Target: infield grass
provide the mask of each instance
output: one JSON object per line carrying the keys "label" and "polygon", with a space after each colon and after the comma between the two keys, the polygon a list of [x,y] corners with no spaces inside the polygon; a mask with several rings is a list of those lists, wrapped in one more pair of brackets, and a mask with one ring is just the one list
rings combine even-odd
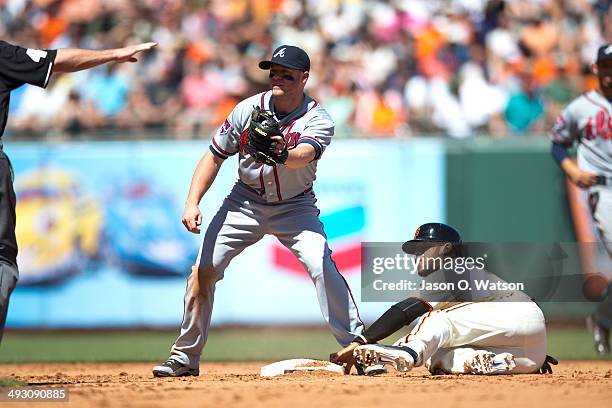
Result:
{"label": "infield grass", "polygon": [[1,378],[0,376],[0,388],[5,387],[12,387],[27,386],[28,384],[27,382],[8,377],[6,378]]}
{"label": "infield grass", "polygon": [[[114,361],[142,361],[161,362],[168,357],[169,349],[178,334],[174,331],[134,331],[36,332],[21,332],[7,331],[0,347],[0,363],[43,362],[91,362]],[[217,361],[275,361],[283,359],[303,357],[308,358],[327,359],[330,352],[336,351],[339,347],[327,329],[323,328],[233,328],[212,330],[202,360]],[[575,327],[549,329],[549,354],[561,360],[568,359],[577,360],[598,358],[594,352],[591,336],[586,329]],[[388,344],[400,336],[396,335],[389,339]]]}

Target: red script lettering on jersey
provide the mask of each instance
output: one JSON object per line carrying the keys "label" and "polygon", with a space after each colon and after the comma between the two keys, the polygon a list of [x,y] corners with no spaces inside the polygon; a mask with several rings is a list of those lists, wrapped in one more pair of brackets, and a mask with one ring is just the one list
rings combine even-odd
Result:
{"label": "red script lettering on jersey", "polygon": [[[296,147],[300,138],[301,133],[297,132],[292,132],[285,135],[285,138],[288,149],[291,149]],[[250,129],[247,129],[241,133],[239,144],[240,152],[247,155],[246,146],[248,133]]]}
{"label": "red script lettering on jersey", "polygon": [[585,138],[588,140],[592,140],[596,138],[601,138],[604,140],[608,140],[612,139],[612,117],[605,110],[601,110],[593,117],[589,117],[589,118],[585,127]]}

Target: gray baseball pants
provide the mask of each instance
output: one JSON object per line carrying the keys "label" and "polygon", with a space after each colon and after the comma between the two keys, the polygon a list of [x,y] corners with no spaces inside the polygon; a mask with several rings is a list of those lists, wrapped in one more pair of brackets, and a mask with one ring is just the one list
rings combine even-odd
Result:
{"label": "gray baseball pants", "polygon": [[310,191],[279,203],[268,204],[257,194],[238,181],[208,226],[197,261],[188,279],[184,300],[184,313],[179,336],[172,348],[170,357],[192,368],[199,367],[200,356],[207,340],[214,300],[215,284],[224,277],[224,272],[231,260],[249,246],[257,242],[266,234],[272,234],[299,259],[310,275],[315,287],[323,317],[338,342],[343,346],[348,345],[355,336],[363,331],[363,324],[358,314],[357,307],[347,284],[333,261],[316,205],[315,195]]}

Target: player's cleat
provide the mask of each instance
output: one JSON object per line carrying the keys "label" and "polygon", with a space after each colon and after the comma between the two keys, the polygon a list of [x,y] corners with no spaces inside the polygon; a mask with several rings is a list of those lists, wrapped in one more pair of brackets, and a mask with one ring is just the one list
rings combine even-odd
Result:
{"label": "player's cleat", "polygon": [[467,360],[464,364],[464,372],[467,374],[471,374],[490,375],[507,373],[515,368],[516,366],[513,355],[509,353],[501,353],[497,354],[486,351],[477,351],[475,356]]}
{"label": "player's cleat", "polygon": [[375,365],[369,366],[364,369],[364,375],[370,376],[374,376],[383,374],[387,373],[387,369],[386,368],[383,364],[378,364],[380,365]]}
{"label": "player's cleat", "polygon": [[398,371],[405,372],[411,370],[414,366],[414,360],[411,354],[408,352],[406,347],[386,346],[384,345],[373,344],[369,345],[362,345],[355,348],[353,354],[357,362],[366,367],[364,372],[368,375],[367,368],[372,366],[372,375],[379,370],[380,365],[392,365]]}
{"label": "player's cleat", "polygon": [[152,371],[155,377],[170,377],[193,376],[199,376],[199,369],[190,368],[173,359],[170,359],[160,365],[154,367]]}
{"label": "player's cleat", "polygon": [[609,330],[595,321],[593,315],[587,316],[587,326],[592,333],[595,346],[596,353],[601,356],[605,356],[610,354],[610,349]]}

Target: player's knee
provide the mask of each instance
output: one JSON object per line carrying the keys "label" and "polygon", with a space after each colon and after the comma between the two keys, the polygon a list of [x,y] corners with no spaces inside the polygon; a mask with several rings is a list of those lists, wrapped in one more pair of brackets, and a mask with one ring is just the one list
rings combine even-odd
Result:
{"label": "player's knee", "polygon": [[324,262],[320,259],[316,260],[312,260],[312,262],[305,262],[304,265],[308,271],[313,280],[322,279],[324,278],[326,268]]}
{"label": "player's knee", "polygon": [[217,267],[212,263],[201,263],[196,266],[198,271],[198,278],[200,282],[215,282],[223,279],[224,274],[221,268]]}
{"label": "player's knee", "polygon": [[10,255],[5,257],[3,253],[0,257],[0,271],[2,271],[2,276],[12,276],[19,277],[19,270],[17,265],[16,256]]}
{"label": "player's knee", "polygon": [[18,273],[16,268],[13,268],[5,264],[0,263],[0,278],[1,282],[0,289],[0,305],[4,304],[4,303],[8,298],[13,290],[16,286],[18,279]]}
{"label": "player's knee", "polygon": [[299,258],[301,263],[308,272],[312,279],[317,279],[322,278],[324,270],[324,260],[322,256],[318,256],[315,254],[302,254]]}

